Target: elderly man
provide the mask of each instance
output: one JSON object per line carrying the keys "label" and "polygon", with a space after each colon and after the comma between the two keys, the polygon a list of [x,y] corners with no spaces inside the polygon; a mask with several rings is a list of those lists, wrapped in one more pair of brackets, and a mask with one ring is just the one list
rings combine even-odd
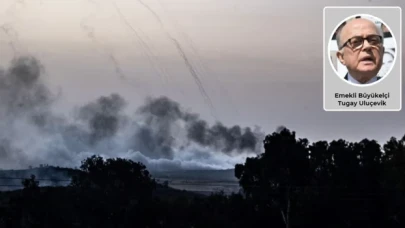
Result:
{"label": "elderly man", "polygon": [[345,79],[355,84],[370,84],[375,82],[381,78],[377,75],[381,68],[383,63],[384,48],[383,43],[383,31],[374,23],[367,19],[361,18],[357,18],[349,21],[340,28],[336,34],[336,38],[339,50],[337,53],[338,60],[347,68],[348,72],[345,77]]}

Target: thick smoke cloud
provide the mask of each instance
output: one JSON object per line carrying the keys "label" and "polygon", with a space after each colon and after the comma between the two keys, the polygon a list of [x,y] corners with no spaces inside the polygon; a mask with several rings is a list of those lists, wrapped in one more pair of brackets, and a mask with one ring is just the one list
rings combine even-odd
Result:
{"label": "thick smoke cloud", "polygon": [[42,66],[37,60],[31,57],[23,57],[13,60],[8,71],[0,70],[0,104],[2,107],[2,114],[5,116],[38,115],[48,110],[49,106],[53,101],[52,95],[45,85],[41,82],[40,77]]}
{"label": "thick smoke cloud", "polygon": [[137,112],[134,114],[139,118],[139,122],[143,123],[135,133],[133,139],[132,150],[139,151],[152,158],[162,158],[173,159],[173,152],[172,148],[175,146],[174,129],[176,129],[178,122],[181,118],[182,113],[179,104],[170,100],[166,97],[162,97],[157,99],[147,98],[145,104],[138,108]]}
{"label": "thick smoke cloud", "polygon": [[[17,163],[18,164],[23,164],[27,161],[24,160],[24,156],[23,152],[19,149],[13,147],[8,139],[6,139],[2,138],[1,140],[0,138],[0,158],[4,161],[13,161]],[[7,163],[5,167],[6,168],[11,168],[11,166],[7,167]]]}
{"label": "thick smoke cloud", "polygon": [[208,125],[205,121],[201,120],[197,120],[190,123],[188,127],[188,138],[200,144],[201,145],[213,147],[220,150],[224,152],[230,152],[235,150],[242,151],[248,150],[250,151],[254,151],[257,149],[258,139],[249,127],[243,129],[239,126],[234,126],[230,128],[224,126],[220,123],[216,123],[214,126],[210,127]]}
{"label": "thick smoke cloud", "polygon": [[44,126],[50,116],[50,109],[53,102],[57,99],[51,92],[40,78],[43,68],[39,61],[32,57],[22,57],[13,59],[8,70],[0,69],[0,116],[1,120],[0,127],[0,162],[3,167],[7,167],[11,165],[21,166],[25,165],[29,162],[26,149],[34,139],[36,133],[33,128]]}
{"label": "thick smoke cloud", "polygon": [[264,134],[257,128],[253,129],[246,127],[237,126],[227,127],[220,123],[216,123],[211,126],[196,114],[182,108],[180,104],[166,97],[149,98],[132,114],[126,113],[127,101],[117,93],[103,96],[87,104],[75,108],[71,115],[65,116],[57,115],[52,109],[58,101],[58,96],[52,93],[42,76],[43,68],[37,59],[30,57],[23,57],[13,60],[7,70],[0,69],[0,116],[3,120],[0,124],[0,168],[25,168],[42,164],[49,164],[68,167],[78,166],[81,160],[94,154],[98,154],[107,157],[124,157],[144,162],[152,170],[232,168],[232,162],[236,163],[244,160],[247,156],[261,152],[261,144]]}
{"label": "thick smoke cloud", "polygon": [[89,143],[93,145],[101,140],[115,136],[119,128],[120,120],[123,119],[122,112],[126,105],[125,100],[117,94],[113,94],[107,97],[103,96],[98,99],[94,102],[92,102],[84,106],[79,110],[78,117],[82,120],[86,122],[90,132],[89,139]]}
{"label": "thick smoke cloud", "polygon": [[255,152],[261,144],[260,137],[262,133],[258,131],[254,133],[249,127],[245,128],[236,125],[229,128],[220,123],[217,123],[211,127],[209,126],[207,122],[199,118],[197,114],[184,111],[177,102],[173,101],[166,97],[162,97],[154,99],[148,99],[145,105],[139,108],[138,114],[143,115],[148,126],[156,126],[159,131],[159,138],[168,143],[167,146],[172,146],[172,134],[171,129],[174,123],[179,122],[183,122],[185,126],[187,139],[202,146],[211,148],[215,150],[228,153],[236,151],[246,151]]}

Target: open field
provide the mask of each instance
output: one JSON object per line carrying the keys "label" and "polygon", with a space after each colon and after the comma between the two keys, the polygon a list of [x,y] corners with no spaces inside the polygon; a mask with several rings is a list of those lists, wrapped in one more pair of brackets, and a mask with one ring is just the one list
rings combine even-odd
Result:
{"label": "open field", "polygon": [[[184,170],[165,172],[151,172],[152,175],[158,183],[164,184],[166,181],[168,186],[175,189],[195,192],[206,195],[216,192],[222,191],[226,194],[230,194],[239,191],[239,185],[236,178],[234,176],[234,170],[230,169],[231,170]],[[42,168],[39,168],[23,170],[0,170],[0,191],[5,191],[21,189],[22,187],[21,180],[24,178],[28,178],[31,174],[35,175],[41,186],[66,186],[70,181],[70,176],[74,174],[74,170],[50,167],[46,167]]]}
{"label": "open field", "polygon": [[152,174],[158,182],[163,184],[166,180],[168,185],[168,186],[176,189],[189,191],[196,192],[204,194],[210,194],[214,192],[222,191],[226,194],[230,194],[234,192],[239,192],[239,186],[238,181],[235,177],[233,168],[228,170],[192,170],[182,171],[160,172],[156,172]]}
{"label": "open field", "polygon": [[239,190],[239,184],[236,182],[232,182],[210,181],[192,180],[170,179],[165,179],[161,178],[163,179],[157,179],[158,182],[163,184],[166,180],[167,182],[169,187],[176,189],[190,191],[199,193],[204,194],[210,194],[216,192],[222,191],[226,194],[237,193]]}

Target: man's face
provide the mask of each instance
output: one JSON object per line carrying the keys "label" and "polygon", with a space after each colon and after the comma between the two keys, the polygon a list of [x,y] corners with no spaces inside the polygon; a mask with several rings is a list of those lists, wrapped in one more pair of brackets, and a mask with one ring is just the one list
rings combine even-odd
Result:
{"label": "man's face", "polygon": [[[346,66],[350,74],[361,81],[366,81],[377,75],[382,65],[382,61],[384,50],[383,44],[379,42],[380,38],[378,36],[380,35],[374,23],[364,19],[356,19],[347,23],[341,32],[341,45],[347,43],[337,54],[337,56],[342,64]],[[363,43],[361,38],[368,38],[370,39],[365,39]],[[350,40],[351,42],[345,43]]]}

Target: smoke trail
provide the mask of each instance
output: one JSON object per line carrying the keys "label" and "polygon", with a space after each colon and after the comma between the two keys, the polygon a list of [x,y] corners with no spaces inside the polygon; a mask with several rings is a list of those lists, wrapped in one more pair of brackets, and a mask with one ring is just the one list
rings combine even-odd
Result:
{"label": "smoke trail", "polygon": [[197,74],[184,51],[181,46],[177,40],[171,37],[170,36],[171,39],[174,43],[179,53],[183,59],[190,72],[194,78],[197,85],[205,100],[205,102],[207,102],[210,108],[211,112],[211,113],[215,119],[218,119],[215,114],[215,109],[210,98],[206,92],[202,83],[199,78]]}
{"label": "smoke trail", "polygon": [[[141,47],[144,54],[152,65],[158,74],[161,76],[158,69],[159,67],[157,66],[155,58],[152,59],[153,54],[146,42],[142,39],[140,35],[136,30],[128,21],[114,0],[113,2],[112,0],[113,6],[118,14],[120,19],[126,26],[126,27],[130,29],[132,33],[136,36],[138,43]],[[166,84],[168,82],[168,78],[166,70],[162,70],[163,74],[164,74],[163,78]]]}
{"label": "smoke trail", "polygon": [[[0,26],[1,31],[9,38],[9,45],[13,52],[13,59],[15,59],[22,55],[24,52],[24,54],[29,56],[33,56],[28,49],[23,47],[20,42],[19,39],[19,35],[16,29],[13,27],[12,23],[5,23]],[[24,7],[26,7],[26,2],[22,0],[23,1],[13,1],[13,4],[9,7],[7,11],[11,11],[12,16],[15,16],[16,10],[11,10],[12,7],[16,7],[19,3],[20,4]],[[47,76],[48,76],[48,71],[44,68],[42,68],[42,73]],[[61,91],[58,92],[61,93]],[[60,93],[59,96],[61,95]]]}
{"label": "smoke trail", "polygon": [[152,13],[157,21],[158,21],[162,28],[163,28],[163,23],[158,14],[153,10],[151,10],[153,9],[148,6],[150,5],[148,5],[141,0],[138,0],[139,3],[144,7],[151,13]]}
{"label": "smoke trail", "polygon": [[125,81],[129,84],[136,88],[141,88],[141,85],[140,87],[138,82],[138,84],[131,83],[127,77],[126,77],[121,68],[119,63],[111,52],[109,52],[108,56],[109,58],[112,62],[115,68],[117,75],[119,75],[121,79]]}
{"label": "smoke trail", "polygon": [[[102,45],[101,44],[96,37],[94,27],[92,27],[86,24],[86,21],[92,17],[94,13],[91,13],[87,18],[83,18],[80,25],[90,39],[96,46],[97,47],[103,47],[102,49],[106,54],[113,65],[116,73],[119,77],[120,79],[124,81],[128,84],[138,89],[142,87],[137,83],[132,83],[124,73],[119,63],[114,56],[111,51],[108,51],[107,48]],[[95,4],[99,5],[93,1],[89,1]],[[135,91],[138,92],[138,90]]]}
{"label": "smoke trail", "polygon": [[[1,32],[2,30],[4,34],[9,37],[10,41],[9,40],[9,45],[11,49],[13,52],[14,58],[17,57],[18,53],[18,51],[16,49],[16,45],[15,45],[17,38],[17,33],[15,32],[10,24],[4,24],[0,26]],[[10,33],[14,32],[14,36]]]}
{"label": "smoke trail", "polygon": [[[176,21],[171,18],[171,21],[174,21],[174,23],[172,22],[176,28],[177,32],[181,34],[186,42],[187,42],[192,51],[197,57],[197,66],[199,63],[201,70],[202,68],[202,74],[207,75],[213,75],[217,76],[215,78],[217,82],[220,87],[220,90],[225,93],[225,97],[229,100],[228,101],[231,105],[235,111],[236,114],[240,116],[239,111],[234,103],[231,98],[226,88],[225,88],[220,80],[216,74],[212,73],[203,61],[202,61],[199,53],[195,47],[191,38],[181,29],[179,29],[179,27]],[[156,0],[158,3],[169,16],[169,13],[167,9],[167,8],[164,3],[163,4],[160,0]],[[160,23],[162,26],[161,20],[157,13],[153,11],[153,13],[157,19]]]}
{"label": "smoke trail", "polygon": [[141,0],[137,1],[142,5],[149,11],[153,14],[155,18],[159,23],[161,27],[165,32],[165,33],[169,40],[171,40],[175,46],[187,67],[198,87],[200,92],[204,99],[204,100],[208,105],[210,109],[212,116],[217,120],[216,112],[210,97],[209,96],[206,91],[197,73],[186,54],[178,40],[171,36],[170,33],[165,30],[164,26],[162,21],[156,12],[154,11],[146,4]]}

